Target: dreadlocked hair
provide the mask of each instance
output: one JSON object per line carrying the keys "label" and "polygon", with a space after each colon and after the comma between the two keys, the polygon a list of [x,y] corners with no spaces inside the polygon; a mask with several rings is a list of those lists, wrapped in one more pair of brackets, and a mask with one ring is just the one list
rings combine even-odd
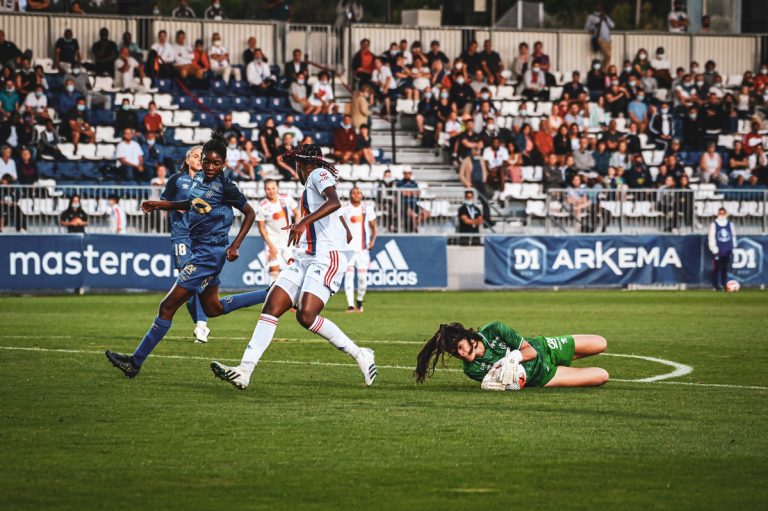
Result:
{"label": "dreadlocked hair", "polygon": [[338,171],[334,164],[323,159],[322,151],[317,144],[302,144],[295,149],[285,153],[282,157],[284,161],[289,160],[293,160],[302,163],[306,163],[328,170],[336,178]]}
{"label": "dreadlocked hair", "polygon": [[227,153],[227,144],[224,138],[224,131],[217,129],[211,132],[211,138],[202,147],[202,154],[204,155],[210,152],[217,152],[222,158],[226,159]]}
{"label": "dreadlocked hair", "polygon": [[478,333],[471,329],[465,328],[463,324],[457,322],[448,324],[441,324],[437,331],[430,340],[426,342],[417,356],[417,363],[414,375],[418,383],[422,383],[433,374],[439,361],[445,368],[445,354],[455,355],[457,351],[459,341],[466,339],[467,340],[479,339]]}

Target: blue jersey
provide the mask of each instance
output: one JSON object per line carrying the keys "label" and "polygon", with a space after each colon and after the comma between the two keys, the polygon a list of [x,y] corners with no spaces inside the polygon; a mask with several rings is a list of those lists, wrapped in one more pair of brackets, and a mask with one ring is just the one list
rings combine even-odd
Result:
{"label": "blue jersey", "polygon": [[199,172],[192,181],[189,193],[190,208],[188,214],[189,234],[193,248],[200,245],[221,246],[228,244],[228,235],[234,216],[232,208],[242,209],[247,202],[244,196],[235,183],[222,174],[210,181],[206,180],[203,172]]}
{"label": "blue jersey", "polygon": [[[188,200],[193,178],[187,173],[176,173],[169,178],[165,188],[160,196],[161,200],[174,201],[184,201]],[[169,212],[171,226],[171,238],[172,240],[189,238],[188,212],[174,210]]]}
{"label": "blue jersey", "polygon": [[732,226],[730,221],[727,221],[725,225],[721,225],[715,222],[715,236],[718,249],[718,255],[725,257],[726,256],[730,256],[734,248],[734,243]]}

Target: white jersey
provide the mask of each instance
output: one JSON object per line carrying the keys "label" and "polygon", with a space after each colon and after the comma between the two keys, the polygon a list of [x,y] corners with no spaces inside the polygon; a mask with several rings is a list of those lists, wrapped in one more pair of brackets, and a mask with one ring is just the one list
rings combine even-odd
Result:
{"label": "white jersey", "polygon": [[114,234],[125,234],[125,216],[122,208],[116,204],[108,207],[109,223],[110,232]]}
{"label": "white jersey", "polygon": [[273,242],[285,237],[287,241],[287,231],[282,229],[290,225],[294,220],[292,211],[296,209],[296,202],[290,197],[279,193],[276,201],[272,202],[267,199],[261,201],[256,211],[256,221],[263,221],[268,234]]}
{"label": "white jersey", "polygon": [[[332,214],[308,225],[301,237],[299,247],[311,255],[327,253],[333,251],[341,251],[348,250],[346,240],[346,232],[338,214]],[[301,214],[303,218],[318,210],[326,200],[322,194],[325,189],[336,185],[337,181],[331,172],[323,168],[316,168],[308,177],[301,200]]]}
{"label": "white jersey", "polygon": [[367,250],[370,243],[371,233],[369,222],[376,220],[376,213],[373,206],[362,203],[358,206],[354,206],[350,203],[341,208],[340,216],[342,216],[351,232],[352,236],[352,240],[350,244],[351,248],[355,251]]}

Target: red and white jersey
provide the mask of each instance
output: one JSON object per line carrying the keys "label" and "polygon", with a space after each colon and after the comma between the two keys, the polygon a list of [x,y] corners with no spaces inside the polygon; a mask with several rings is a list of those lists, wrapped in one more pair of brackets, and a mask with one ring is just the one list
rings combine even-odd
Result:
{"label": "red and white jersey", "polygon": [[355,251],[367,250],[371,237],[370,227],[369,223],[377,218],[374,206],[363,203],[355,207],[350,203],[341,208],[340,216],[342,216],[351,232],[352,236],[350,247]]}
{"label": "red and white jersey", "polygon": [[114,234],[125,234],[126,230],[125,215],[121,207],[117,204],[108,207],[109,223],[110,232]]}
{"label": "red and white jersey", "polygon": [[[299,247],[311,255],[326,253],[336,250],[341,251],[348,250],[346,239],[346,232],[338,214],[332,214],[308,225],[301,237]],[[326,200],[322,193],[325,189],[336,185],[337,181],[331,172],[323,168],[316,168],[308,177],[301,200],[301,214],[303,218],[318,210]]]}
{"label": "red and white jersey", "polygon": [[267,199],[263,199],[260,203],[256,211],[256,221],[263,221],[268,234],[273,241],[287,235],[287,231],[282,229],[295,221],[292,211],[296,209],[296,203],[292,198],[286,195],[279,194],[276,200],[272,202]]}

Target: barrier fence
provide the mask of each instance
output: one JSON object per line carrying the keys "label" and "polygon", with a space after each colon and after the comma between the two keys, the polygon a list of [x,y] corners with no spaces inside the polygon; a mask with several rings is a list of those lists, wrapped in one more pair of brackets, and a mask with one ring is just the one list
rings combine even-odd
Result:
{"label": "barrier fence", "polygon": [[[716,216],[720,207],[725,207],[739,234],[768,233],[768,190],[722,189],[698,187],[694,189],[633,189],[615,190],[598,188],[572,189],[553,189],[541,194],[541,184],[529,183],[521,186],[521,193],[508,195],[503,201],[484,200],[475,190],[476,203],[487,221],[478,235],[534,233],[541,234],[655,234],[662,233],[685,234],[702,233]],[[60,217],[75,194],[80,196],[82,209],[88,216],[87,233],[109,233],[110,195],[116,195],[126,219],[126,232],[133,234],[169,234],[166,212],[141,213],[141,201],[159,199],[162,187],[52,185],[0,186],[0,225],[3,233],[25,232],[39,234],[53,234],[67,232],[60,224]],[[366,203],[374,206],[377,216],[377,229],[383,233],[404,235],[423,234],[450,236],[457,233],[459,210],[464,203],[465,188],[457,186],[436,186],[400,189],[374,182],[356,182],[343,181],[336,185],[340,196],[345,203],[353,186],[360,187]],[[255,209],[265,196],[262,183],[240,182],[240,187]],[[298,202],[304,189],[297,182],[280,182],[280,191]],[[241,214],[236,210],[232,233],[236,235]]]}

